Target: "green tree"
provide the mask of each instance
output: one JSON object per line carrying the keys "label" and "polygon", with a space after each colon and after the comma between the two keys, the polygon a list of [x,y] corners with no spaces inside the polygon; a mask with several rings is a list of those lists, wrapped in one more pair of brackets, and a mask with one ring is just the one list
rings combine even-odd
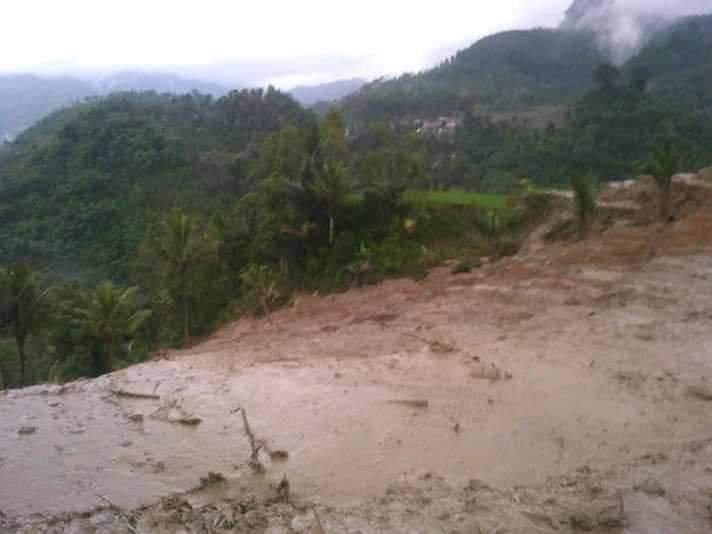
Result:
{"label": "green tree", "polygon": [[81,292],[78,303],[73,311],[74,323],[89,351],[92,371],[95,377],[111,371],[116,353],[122,342],[132,337],[151,315],[151,310],[139,310],[137,304],[138,287],[125,289],[116,287],[108,281],[99,285],[93,290]]}
{"label": "green tree", "polygon": [[609,63],[603,63],[596,68],[594,72],[594,78],[599,85],[601,90],[608,93],[614,89],[617,82],[621,75],[620,69],[614,65]]}
{"label": "green tree", "polygon": [[26,377],[26,342],[29,336],[38,334],[47,323],[49,312],[49,289],[41,289],[37,273],[33,271],[29,265],[23,263],[19,263],[0,272],[0,283],[2,294],[4,322],[8,325],[17,344],[20,372],[20,385],[24,385]]}
{"label": "green tree", "polygon": [[203,263],[216,253],[216,239],[206,231],[201,231],[194,219],[182,211],[175,209],[159,225],[158,230],[150,240],[146,249],[147,255],[157,258],[161,283],[179,308],[182,319],[183,338],[184,344],[188,344],[192,330],[192,318],[195,296],[195,278]]}
{"label": "green tree", "polygon": [[264,314],[271,323],[270,308],[271,304],[278,300],[281,295],[279,288],[280,282],[280,275],[268,266],[264,265],[251,264],[240,273],[240,279],[246,292],[261,309]]}
{"label": "green tree", "polygon": [[672,191],[673,177],[677,174],[683,171],[687,163],[687,156],[677,147],[671,141],[665,141],[654,149],[650,161],[644,165],[644,170],[652,174],[656,182],[659,195],[659,202],[660,216],[664,223],[670,222],[672,215]]}
{"label": "green tree", "polygon": [[342,164],[327,160],[317,172],[315,180],[312,187],[317,197],[326,207],[329,223],[329,245],[332,246],[335,238],[335,228],[336,214],[339,208],[345,201],[350,189],[347,179],[346,169]]}
{"label": "green tree", "polygon": [[488,243],[494,254],[500,255],[503,249],[502,244],[502,238],[506,230],[509,223],[508,217],[500,213],[500,210],[494,209],[480,210],[476,215],[474,220],[476,229],[484,236]]}
{"label": "green tree", "polygon": [[327,156],[344,162],[349,157],[349,150],[346,141],[346,126],[344,118],[337,108],[331,108],[325,117],[319,129],[319,139],[322,149]]}

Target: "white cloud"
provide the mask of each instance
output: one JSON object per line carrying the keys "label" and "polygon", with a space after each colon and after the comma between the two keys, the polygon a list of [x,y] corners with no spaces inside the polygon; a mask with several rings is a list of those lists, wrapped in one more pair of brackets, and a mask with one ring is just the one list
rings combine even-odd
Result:
{"label": "white cloud", "polygon": [[[280,1],[200,0],[1,0],[0,9],[0,70],[55,71],[120,67],[191,66],[188,72],[198,72],[219,79],[239,76],[235,69],[262,71],[267,82],[297,76],[312,80],[351,76],[369,76],[421,69],[433,63],[433,51],[451,50],[492,32],[517,27],[558,24],[571,0],[487,0],[442,0],[435,2],[404,0],[285,0]],[[210,65],[233,63],[233,70],[212,70]],[[649,5],[649,0],[625,0],[632,3]],[[706,3],[710,0],[691,0],[685,4]]]}

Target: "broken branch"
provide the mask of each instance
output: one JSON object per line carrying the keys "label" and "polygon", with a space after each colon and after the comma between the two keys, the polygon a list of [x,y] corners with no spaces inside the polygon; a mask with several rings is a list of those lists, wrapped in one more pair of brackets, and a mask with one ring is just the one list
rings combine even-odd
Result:
{"label": "broken branch", "polygon": [[140,393],[128,391],[120,389],[110,389],[111,393],[117,396],[122,397],[141,399],[147,399],[158,400],[160,399],[160,395]]}

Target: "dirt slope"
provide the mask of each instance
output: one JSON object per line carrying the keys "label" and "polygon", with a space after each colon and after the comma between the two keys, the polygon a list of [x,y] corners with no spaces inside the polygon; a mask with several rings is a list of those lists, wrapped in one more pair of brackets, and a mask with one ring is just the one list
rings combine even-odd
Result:
{"label": "dirt slope", "polygon": [[[616,225],[582,243],[550,244],[458,277],[445,268],[434,270],[423,283],[401,280],[325,298],[304,296],[268,321],[243,320],[224,328],[199,346],[96,380],[8,392],[0,397],[0,510],[0,530],[28,532],[103,532],[438,532],[546,532],[709,533],[712,524],[712,209],[697,206],[672,226]],[[267,473],[255,475],[247,466],[251,450],[237,408],[244,409],[255,435],[266,447],[258,456]],[[290,482],[290,500],[277,487],[284,474]],[[289,458],[270,458],[267,452],[284,450]],[[127,397],[119,392],[147,394],[145,398]],[[222,474],[203,481],[209,471]]]}

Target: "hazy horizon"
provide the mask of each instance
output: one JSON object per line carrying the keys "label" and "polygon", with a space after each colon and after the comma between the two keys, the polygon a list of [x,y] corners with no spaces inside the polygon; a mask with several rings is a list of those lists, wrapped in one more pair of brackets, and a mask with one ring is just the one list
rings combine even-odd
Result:
{"label": "hazy horizon", "polygon": [[[2,10],[6,24],[0,35],[0,73],[29,73],[49,76],[70,75],[89,79],[121,71],[165,72],[231,86],[272,84],[282,88],[360,77],[368,79],[422,70],[435,64],[486,35],[502,30],[558,26],[572,0],[505,0],[485,5],[457,0],[444,0],[435,5],[416,5],[399,0],[387,3],[370,0],[338,7],[324,0],[243,5],[227,0],[206,0],[198,6],[186,1],[155,0],[149,3],[130,0],[115,4],[85,0],[67,0],[63,2],[12,0]],[[667,15],[683,15],[710,12],[709,0],[687,0],[673,4],[660,0],[620,0],[621,14],[631,10]]]}

